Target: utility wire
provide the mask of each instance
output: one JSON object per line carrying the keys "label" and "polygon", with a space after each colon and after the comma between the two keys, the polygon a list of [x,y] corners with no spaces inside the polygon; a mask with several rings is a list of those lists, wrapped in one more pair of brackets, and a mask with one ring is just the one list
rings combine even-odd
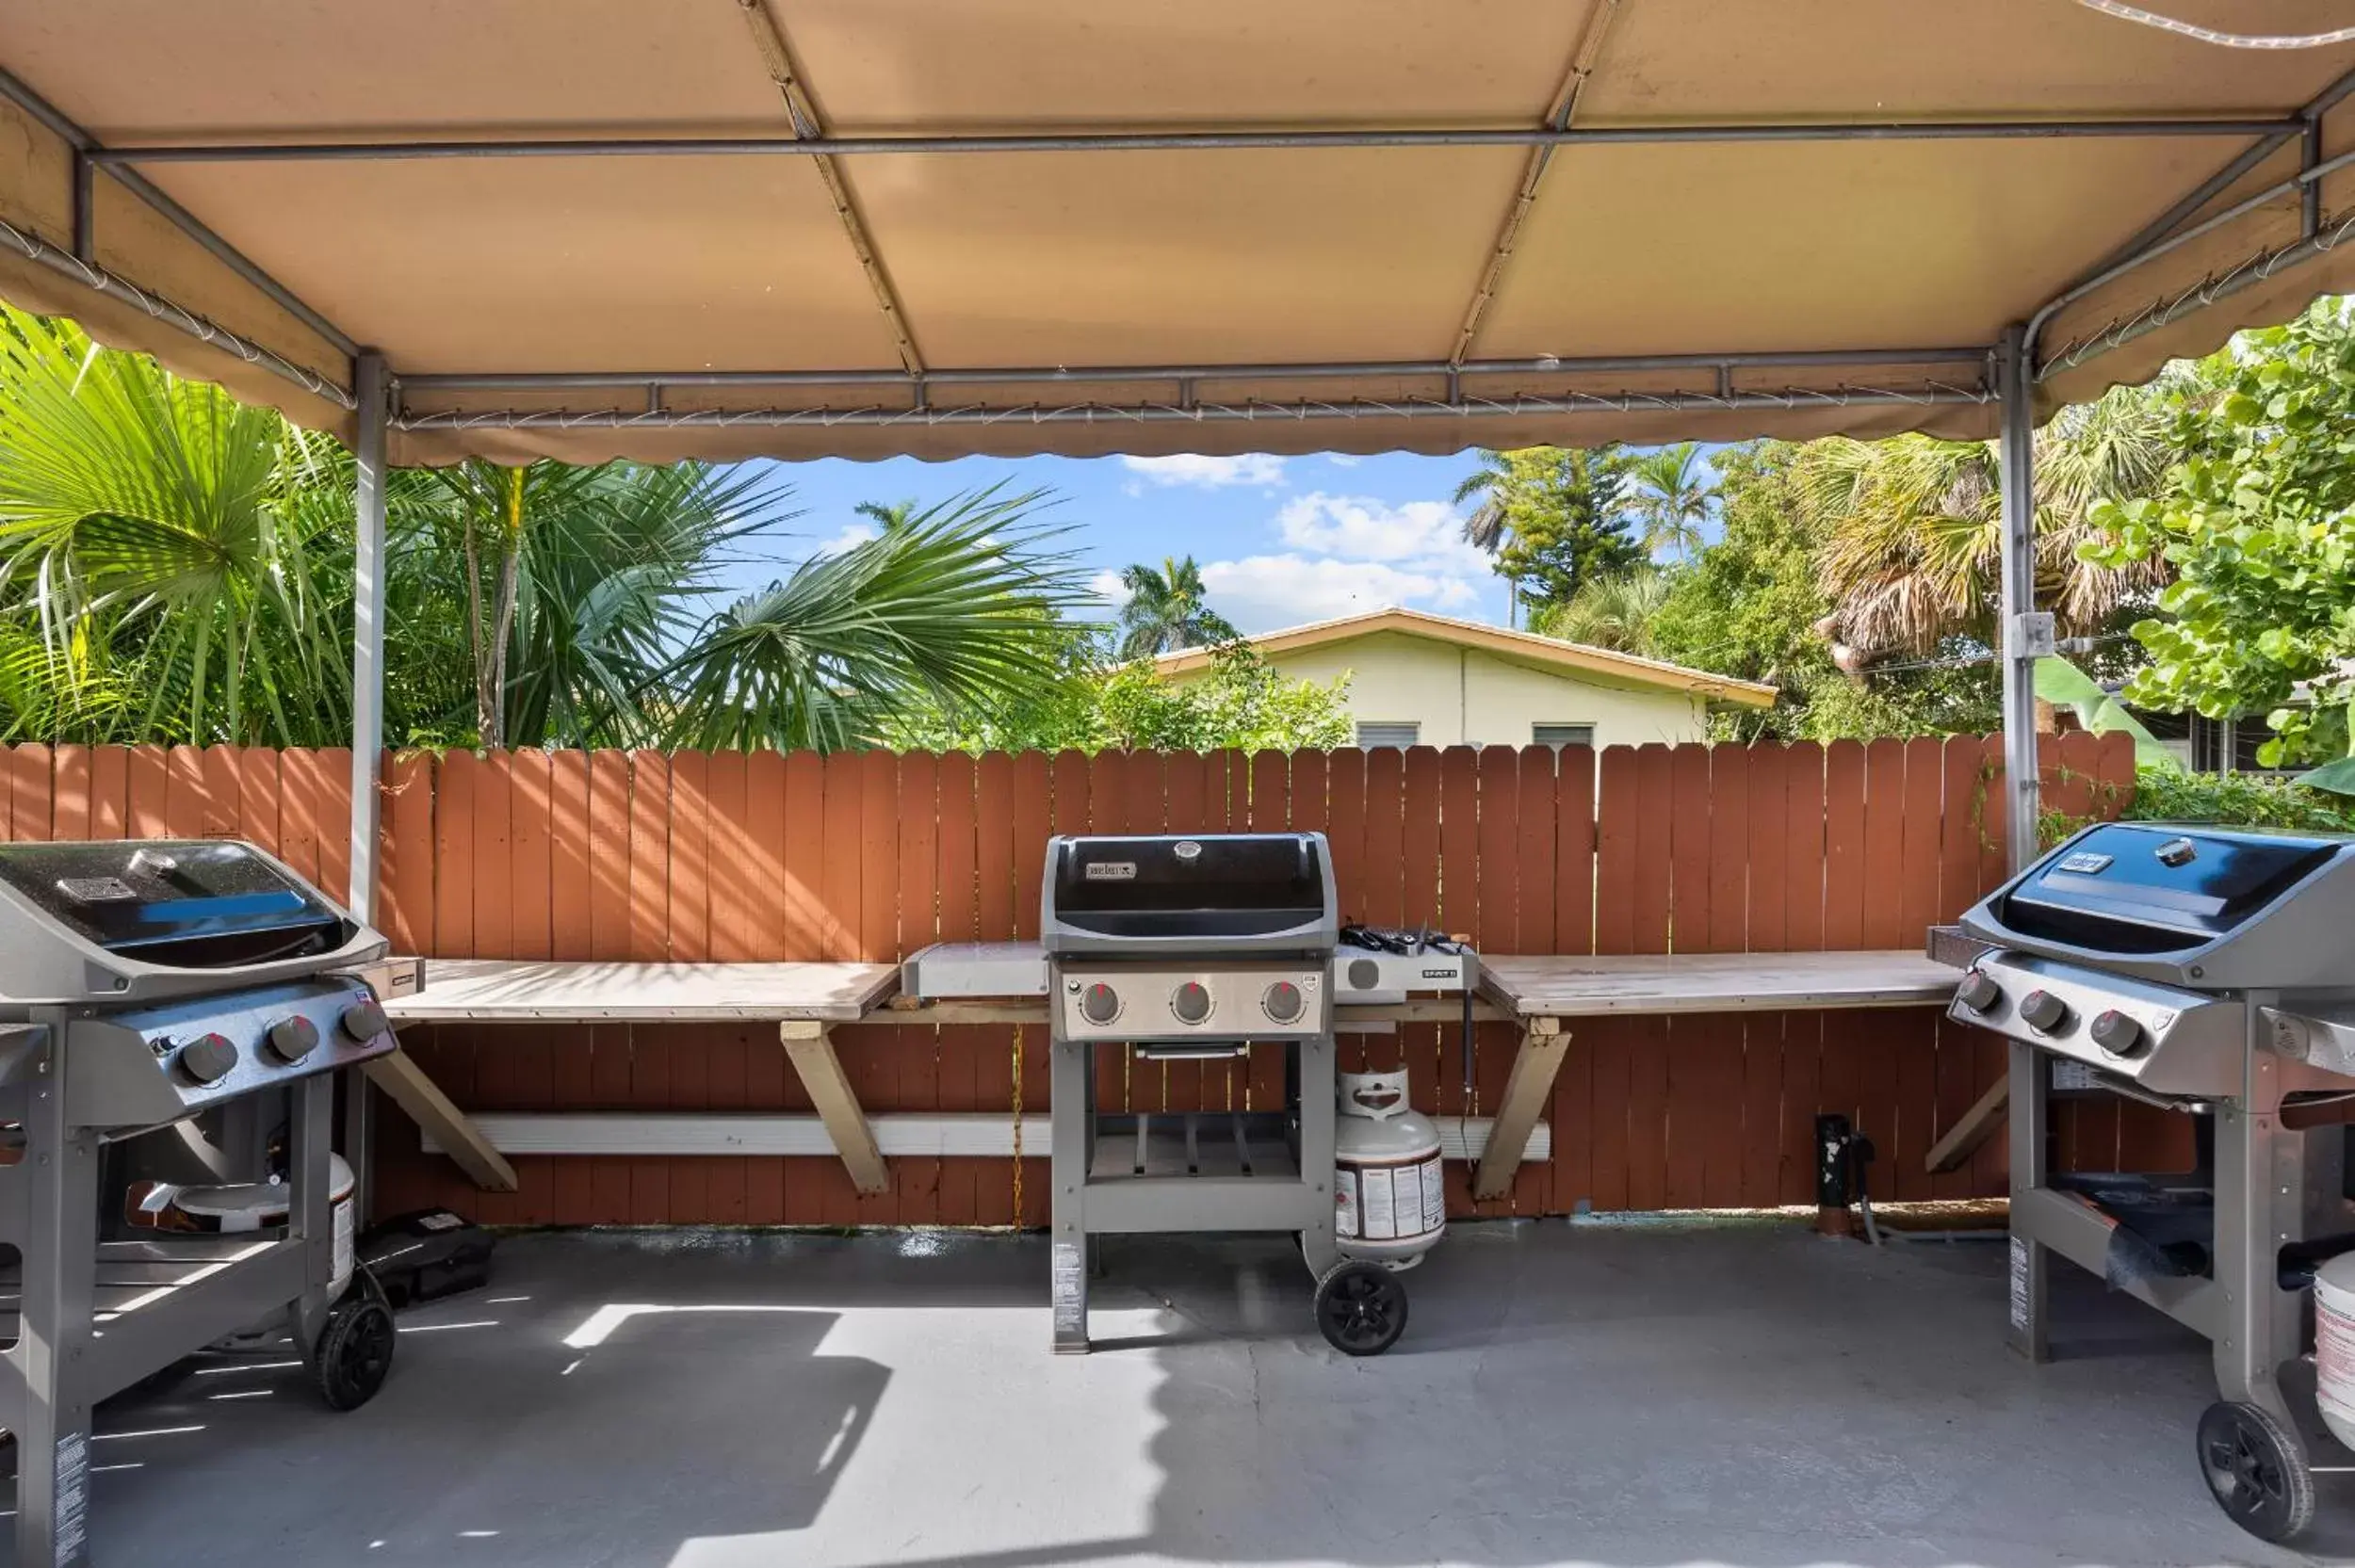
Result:
{"label": "utility wire", "polygon": [[[1866,676],[1926,669],[1956,668],[1997,662],[2004,656],[1999,649],[1982,653],[1892,664],[1878,664],[1867,667],[1858,672]],[[2062,639],[2055,644],[2058,653],[2086,653],[2103,643],[2126,639],[2133,634],[2127,632],[2114,632],[2089,637]]]}

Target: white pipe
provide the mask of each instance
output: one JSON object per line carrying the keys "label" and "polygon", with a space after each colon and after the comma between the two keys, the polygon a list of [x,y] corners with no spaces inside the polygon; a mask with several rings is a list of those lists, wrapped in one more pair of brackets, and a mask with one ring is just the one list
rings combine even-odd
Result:
{"label": "white pipe", "polygon": [[[837,1153],[820,1118],[806,1114],[479,1114],[470,1118],[475,1126],[502,1155],[696,1156],[830,1156]],[[1015,1148],[1013,1117],[1002,1113],[883,1113],[869,1118],[880,1153],[887,1157],[1011,1157]],[[1441,1115],[1431,1118],[1439,1130],[1444,1158],[1475,1161],[1485,1150],[1494,1119]],[[1045,1158],[1052,1145],[1050,1116],[1036,1112],[1021,1119],[1025,1155]],[[1533,1130],[1524,1156],[1528,1160],[1551,1159],[1551,1126],[1541,1120]],[[446,1152],[430,1132],[424,1132],[420,1143],[426,1153]]]}

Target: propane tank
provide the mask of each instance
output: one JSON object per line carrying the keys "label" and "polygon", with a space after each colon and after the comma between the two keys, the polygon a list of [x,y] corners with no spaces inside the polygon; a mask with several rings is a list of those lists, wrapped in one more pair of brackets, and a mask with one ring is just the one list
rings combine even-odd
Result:
{"label": "propane tank", "polygon": [[[171,1227],[236,1234],[286,1224],[289,1216],[292,1189],[282,1181],[167,1188],[162,1211],[179,1221]],[[333,1274],[328,1299],[339,1298],[353,1274],[355,1255],[355,1179],[349,1167],[339,1155],[329,1155]]]}
{"label": "propane tank", "polygon": [[2342,1444],[2355,1448],[2355,1252],[2331,1259],[2317,1271],[2314,1285],[2316,1394],[2319,1412],[2333,1436]]}
{"label": "propane tank", "polygon": [[1412,1268],[1443,1237],[1445,1226],[1445,1196],[1438,1129],[1432,1120],[1409,1108],[1405,1069],[1389,1073],[1338,1074],[1336,1131],[1336,1230],[1338,1249],[1345,1258],[1378,1262],[1395,1270]]}

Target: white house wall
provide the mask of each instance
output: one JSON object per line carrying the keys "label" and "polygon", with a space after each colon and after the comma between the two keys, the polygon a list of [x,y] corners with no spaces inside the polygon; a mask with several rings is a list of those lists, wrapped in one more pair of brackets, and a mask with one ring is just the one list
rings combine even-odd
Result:
{"label": "white house wall", "polygon": [[1705,699],[1682,691],[1610,687],[1564,671],[1542,670],[1474,649],[1393,633],[1378,635],[1275,654],[1269,661],[1288,677],[1325,681],[1350,673],[1349,709],[1356,720],[1417,721],[1423,744],[1530,744],[1535,722],[1593,724],[1597,746],[1705,739]]}

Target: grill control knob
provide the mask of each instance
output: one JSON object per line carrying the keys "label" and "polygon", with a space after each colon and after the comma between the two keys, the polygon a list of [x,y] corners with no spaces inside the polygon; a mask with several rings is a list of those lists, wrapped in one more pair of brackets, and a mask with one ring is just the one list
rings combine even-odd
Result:
{"label": "grill control knob", "polygon": [[2070,1017],[2070,1010],[2061,999],[2040,989],[2030,992],[2022,998],[2019,1008],[2021,1018],[2038,1032],[2053,1033],[2065,1026]]}
{"label": "grill control knob", "polygon": [[2002,999],[2002,990],[1995,980],[1982,971],[1971,970],[1957,987],[1957,999],[1967,1008],[1975,1012],[1987,1013]]}
{"label": "grill control knob", "polygon": [[2141,1026],[2134,1018],[2114,1010],[2105,1010],[2095,1016],[2089,1026],[2090,1037],[2105,1053],[2120,1057],[2132,1056],[2144,1049],[2149,1043]]}
{"label": "grill control knob", "polygon": [[362,1001],[345,1009],[338,1019],[341,1031],[353,1040],[365,1043],[385,1032],[389,1026],[389,1021],[382,1008],[374,1001]]}
{"label": "grill control knob", "polygon": [[307,1017],[296,1015],[279,1021],[270,1026],[266,1037],[271,1054],[288,1064],[299,1062],[310,1054],[319,1043],[319,1030]]}
{"label": "grill control knob", "polygon": [[1180,1022],[1190,1025],[1201,1024],[1211,1011],[1211,997],[1207,988],[1197,981],[1186,981],[1177,988],[1172,994],[1170,1004],[1171,1011]]}
{"label": "grill control knob", "polygon": [[239,1055],[235,1044],[219,1033],[207,1033],[190,1042],[180,1050],[176,1059],[177,1065],[190,1081],[200,1086],[211,1085],[225,1077],[234,1070]]}
{"label": "grill control knob", "polygon": [[1108,984],[1097,982],[1088,986],[1081,995],[1080,1006],[1082,1016],[1090,1022],[1098,1025],[1110,1024],[1121,1011],[1121,1004],[1117,993]]}
{"label": "grill control knob", "polygon": [[1294,1024],[1302,1015],[1304,1009],[1303,994],[1297,985],[1288,980],[1280,980],[1269,985],[1261,999],[1262,1009],[1271,1020],[1281,1025]]}
{"label": "grill control knob", "polygon": [[1346,971],[1348,983],[1354,990],[1370,991],[1377,989],[1380,978],[1380,967],[1372,958],[1357,958],[1350,961]]}

